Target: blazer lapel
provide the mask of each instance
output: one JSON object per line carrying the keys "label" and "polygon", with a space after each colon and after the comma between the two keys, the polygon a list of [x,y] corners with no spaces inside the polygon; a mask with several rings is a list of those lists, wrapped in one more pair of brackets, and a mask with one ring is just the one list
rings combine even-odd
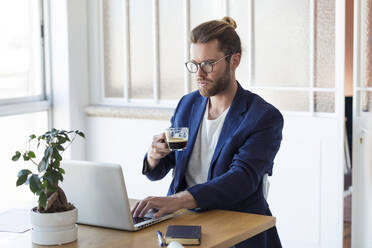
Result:
{"label": "blazer lapel", "polygon": [[244,91],[238,82],[238,89],[231,105],[228,113],[225,119],[218,141],[211,161],[208,177],[210,180],[212,173],[214,163],[218,156],[227,139],[232,136],[235,130],[237,129],[243,118],[243,114],[247,109],[247,96]]}
{"label": "blazer lapel", "polygon": [[203,97],[202,96],[199,100],[194,103],[191,112],[189,119],[189,141],[187,141],[191,143],[190,149],[187,149],[187,153],[185,155],[190,156],[199,130],[199,127],[205,110],[208,99],[209,98]]}

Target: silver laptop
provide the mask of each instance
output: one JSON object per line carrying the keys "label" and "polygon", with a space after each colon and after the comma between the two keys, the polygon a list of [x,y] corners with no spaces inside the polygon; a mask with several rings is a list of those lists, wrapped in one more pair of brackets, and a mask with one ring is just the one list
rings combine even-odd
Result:
{"label": "silver laptop", "polygon": [[152,217],[153,213],[149,213],[143,218],[132,218],[130,207],[121,166],[117,164],[102,163],[81,161],[67,161],[61,163],[61,167],[65,169],[64,181],[60,185],[65,192],[68,200],[70,202],[78,208],[78,223],[124,230],[133,231],[139,230],[156,223],[173,217],[173,213],[156,219]]}

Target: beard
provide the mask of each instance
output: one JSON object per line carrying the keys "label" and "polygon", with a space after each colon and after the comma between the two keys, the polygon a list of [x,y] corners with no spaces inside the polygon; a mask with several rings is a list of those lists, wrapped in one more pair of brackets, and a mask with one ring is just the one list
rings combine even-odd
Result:
{"label": "beard", "polygon": [[[226,67],[225,74],[219,78],[215,81],[204,78],[200,78],[196,81],[198,82],[200,80],[207,81],[208,83],[207,87],[200,86],[198,84],[199,91],[201,95],[205,97],[209,97],[214,96],[222,92],[229,86],[231,78],[229,70],[229,66],[227,65]],[[209,86],[211,87],[208,88],[208,85]]]}

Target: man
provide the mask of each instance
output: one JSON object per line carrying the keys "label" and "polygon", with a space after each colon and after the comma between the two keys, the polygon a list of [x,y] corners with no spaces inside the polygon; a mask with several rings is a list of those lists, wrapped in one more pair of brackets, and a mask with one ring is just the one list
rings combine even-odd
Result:
{"label": "man", "polygon": [[[191,60],[186,63],[186,67],[195,77],[199,90],[184,96],[180,101],[171,120],[171,127],[189,127],[189,140],[185,151],[171,152],[166,145],[164,134],[154,135],[152,143],[144,160],[143,172],[150,180],[158,180],[162,178],[173,168],[174,177],[169,189],[167,197],[149,197],[137,203],[131,212],[134,217],[143,217],[151,208],[158,209],[155,217],[185,208],[200,211],[210,209],[225,209],[267,215],[271,215],[268,205],[263,195],[262,184],[264,173],[272,174],[273,160],[279,148],[282,137],[283,119],[279,111],[257,95],[243,89],[235,79],[235,71],[241,60],[241,45],[239,37],[235,31],[236,26],[235,21],[228,17],[220,21],[210,21],[202,24],[193,29],[191,35]],[[275,227],[239,244],[235,247],[281,247],[280,241]]]}

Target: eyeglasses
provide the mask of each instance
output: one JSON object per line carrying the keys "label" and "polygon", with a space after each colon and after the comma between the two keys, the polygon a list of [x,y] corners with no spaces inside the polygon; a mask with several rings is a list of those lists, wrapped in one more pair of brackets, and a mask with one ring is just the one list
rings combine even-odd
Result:
{"label": "eyeglasses", "polygon": [[207,73],[207,74],[212,72],[214,68],[214,65],[221,61],[223,59],[232,55],[232,53],[221,58],[214,62],[208,61],[203,61],[199,63],[193,61],[189,61],[185,63],[185,65],[187,69],[190,73],[195,73],[197,72],[199,68],[204,72]]}

